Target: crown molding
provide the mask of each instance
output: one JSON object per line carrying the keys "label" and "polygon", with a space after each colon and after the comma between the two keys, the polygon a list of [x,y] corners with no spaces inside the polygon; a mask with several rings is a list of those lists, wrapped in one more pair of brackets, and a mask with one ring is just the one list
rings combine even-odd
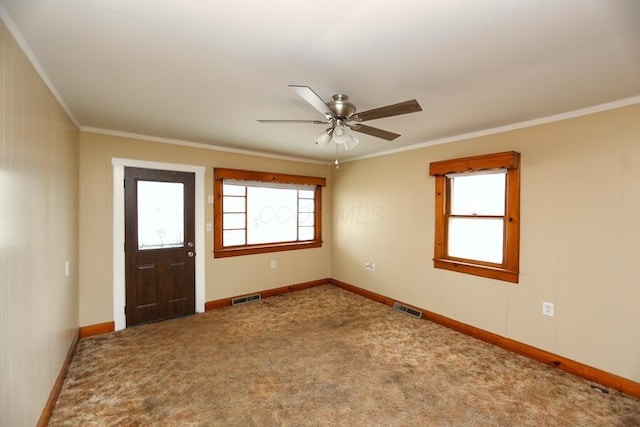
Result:
{"label": "crown molding", "polygon": [[640,96],[635,96],[614,101],[572,111],[511,124],[448,137],[435,139],[420,143],[395,149],[391,149],[342,161],[345,163],[388,155],[402,152],[415,150],[431,146],[459,141],[526,128],[560,121],[606,111],[620,108],[636,104],[640,104]]}
{"label": "crown molding", "polygon": [[79,128],[81,132],[93,133],[154,142],[176,145],[209,150],[226,152],[245,155],[292,161],[315,164],[326,165],[330,165],[334,163],[304,158],[253,151],[244,149],[239,149],[202,143],[146,135],[98,128],[83,126]]}

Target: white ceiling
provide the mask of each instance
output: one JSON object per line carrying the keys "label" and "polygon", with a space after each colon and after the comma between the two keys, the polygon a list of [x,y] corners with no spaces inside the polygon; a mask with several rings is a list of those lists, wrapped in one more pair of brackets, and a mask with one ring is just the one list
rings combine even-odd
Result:
{"label": "white ceiling", "polygon": [[2,17],[18,38],[22,37],[55,91],[82,128],[122,132],[325,161],[333,160],[336,150],[315,145],[314,138],[325,126],[310,124],[259,124],[256,119],[323,119],[320,113],[295,94],[288,84],[309,85],[326,101],[335,93],[345,93],[361,111],[416,98],[422,106],[422,112],[370,121],[366,124],[401,134],[393,143],[358,133],[361,143],[340,158],[355,158],[450,137],[572,111],[640,95],[640,0],[366,0],[309,2],[298,0],[0,0]]}

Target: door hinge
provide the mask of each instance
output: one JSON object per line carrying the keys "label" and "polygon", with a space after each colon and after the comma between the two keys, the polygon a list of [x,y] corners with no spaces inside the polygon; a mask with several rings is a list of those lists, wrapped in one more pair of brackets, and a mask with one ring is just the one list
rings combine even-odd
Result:
{"label": "door hinge", "polygon": [[126,179],[123,179],[123,188],[126,188]]}
{"label": "door hinge", "polygon": [[124,313],[126,317],[126,304],[124,307]]}

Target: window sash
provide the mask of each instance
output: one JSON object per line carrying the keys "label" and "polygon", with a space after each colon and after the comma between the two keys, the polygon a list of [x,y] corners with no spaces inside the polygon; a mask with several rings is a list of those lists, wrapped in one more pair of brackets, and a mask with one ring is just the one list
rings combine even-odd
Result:
{"label": "window sash", "polygon": [[451,214],[462,215],[497,215],[504,216],[506,207],[506,170],[502,169],[495,171],[487,171],[465,174],[456,174],[453,176],[447,175],[446,178],[449,182],[450,194],[449,200],[450,202],[449,210]]}
{"label": "window sash", "polygon": [[452,258],[464,259],[464,260],[484,262],[498,265],[502,265],[504,258],[504,217],[485,217],[451,216],[448,218],[447,231],[447,255]]}

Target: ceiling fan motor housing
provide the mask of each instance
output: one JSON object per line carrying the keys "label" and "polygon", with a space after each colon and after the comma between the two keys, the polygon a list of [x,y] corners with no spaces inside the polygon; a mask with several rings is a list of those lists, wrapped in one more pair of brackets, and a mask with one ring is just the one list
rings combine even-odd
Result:
{"label": "ceiling fan motor housing", "polygon": [[348,101],[348,96],[341,94],[336,94],[332,96],[332,100],[327,103],[327,106],[331,109],[334,114],[334,119],[348,120],[356,111],[355,105]]}

